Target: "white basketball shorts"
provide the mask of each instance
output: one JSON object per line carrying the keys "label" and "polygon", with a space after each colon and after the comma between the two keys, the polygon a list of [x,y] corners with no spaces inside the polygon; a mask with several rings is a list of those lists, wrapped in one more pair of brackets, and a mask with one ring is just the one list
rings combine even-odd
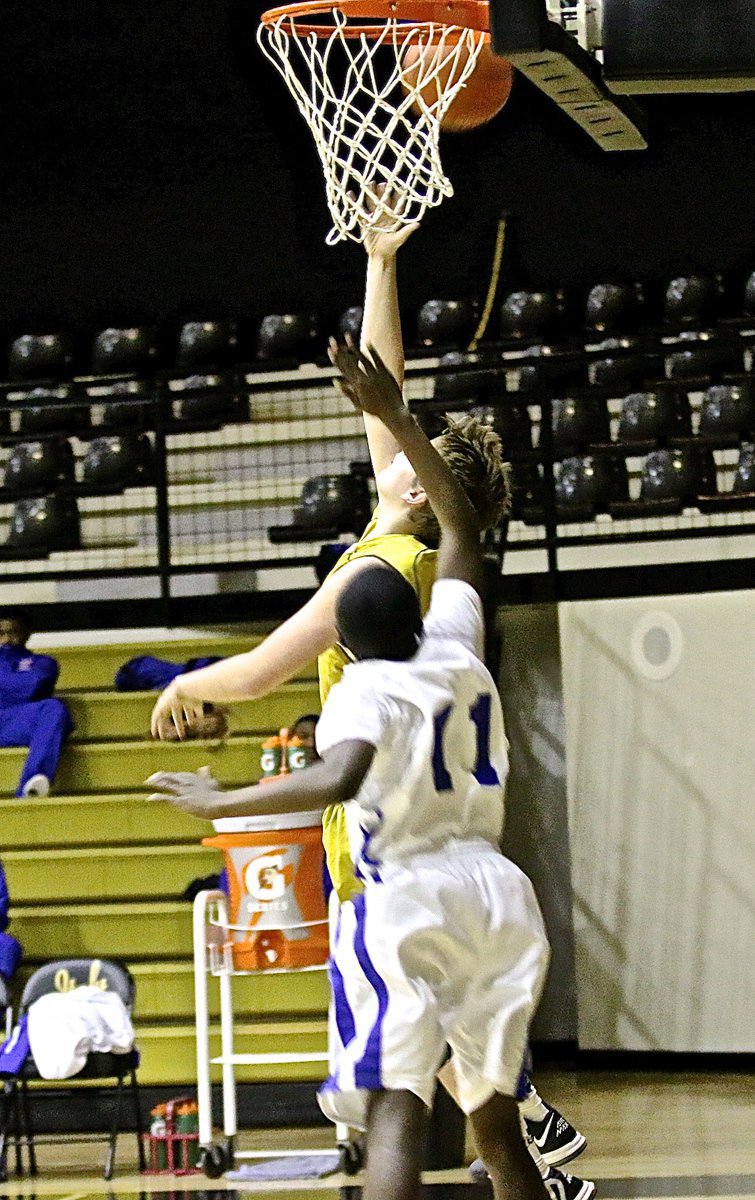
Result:
{"label": "white basketball shorts", "polygon": [[496,1091],[513,1096],[525,1054],[529,1024],[537,1004],[547,969],[549,950],[540,910],[529,878],[485,841],[454,843],[441,853],[418,855],[402,866],[381,864],[381,883],[368,880],[365,893],[341,905],[334,923],[331,949],[330,1076],[319,1092],[320,1105],[328,1118],[363,1130],[370,1090],[407,1089],[431,1106],[436,1074],[450,1046],[463,1110],[468,1113],[482,1106]]}

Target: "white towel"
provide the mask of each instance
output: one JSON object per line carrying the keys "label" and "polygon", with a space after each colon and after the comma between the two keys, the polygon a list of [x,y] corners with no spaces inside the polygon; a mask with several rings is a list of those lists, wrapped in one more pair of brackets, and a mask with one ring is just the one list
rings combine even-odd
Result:
{"label": "white towel", "polygon": [[30,1006],[28,1013],[28,1031],[31,1052],[40,1075],[47,1079],[65,1079],[76,1075],[83,1067],[90,1052],[128,1053],[133,1048],[134,1032],[128,1011],[119,994],[91,985],[85,985],[68,992],[53,992],[43,995]]}

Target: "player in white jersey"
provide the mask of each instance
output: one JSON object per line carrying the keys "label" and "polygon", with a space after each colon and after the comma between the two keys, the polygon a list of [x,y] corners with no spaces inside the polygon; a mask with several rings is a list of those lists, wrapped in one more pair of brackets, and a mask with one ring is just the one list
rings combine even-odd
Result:
{"label": "player in white jersey", "polygon": [[508,766],[501,708],[495,684],[482,662],[481,555],[476,517],[461,488],[406,410],[397,387],[381,364],[350,350],[338,357],[348,393],[364,410],[382,418],[409,456],[395,468],[417,476],[441,524],[437,581],[424,627],[415,592],[399,573],[384,564],[363,570],[342,592],[336,611],[341,642],[355,661],[329,695],[316,734],[322,761],[282,780],[223,794],[207,776],[157,773],[150,781],[184,810],[205,817],[309,810],[337,799],[347,804],[353,862],[365,881],[364,892],[342,905],[332,948],[334,1056],[320,1102],[329,1116],[368,1129],[364,1200],[414,1200],[419,1196],[425,1114],[447,1046],[451,1047],[460,1103],[468,1113],[498,1199],[541,1200],[546,1193],[539,1173],[522,1140],[514,1092],[548,960],[547,940],[531,883],[497,850],[503,815],[503,784]]}

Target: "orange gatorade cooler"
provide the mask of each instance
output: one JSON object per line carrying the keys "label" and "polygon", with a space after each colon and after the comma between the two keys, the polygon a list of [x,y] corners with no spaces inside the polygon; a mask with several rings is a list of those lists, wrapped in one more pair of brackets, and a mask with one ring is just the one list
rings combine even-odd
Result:
{"label": "orange gatorade cooler", "polygon": [[326,963],[328,955],[327,911],[322,882],[323,866],[321,814],[317,812],[275,816],[226,818],[214,821],[215,837],[203,839],[203,844],[222,850],[229,883],[229,923],[231,927],[233,963],[236,970],[304,967]]}

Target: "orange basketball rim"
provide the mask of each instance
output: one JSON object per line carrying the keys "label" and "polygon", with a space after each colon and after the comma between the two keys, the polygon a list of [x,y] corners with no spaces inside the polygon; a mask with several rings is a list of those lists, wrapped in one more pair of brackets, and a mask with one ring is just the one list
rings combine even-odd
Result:
{"label": "orange basketball rim", "polygon": [[331,244],[343,239],[361,241],[366,228],[375,227],[390,231],[420,221],[427,209],[437,205],[454,190],[442,170],[438,137],[447,117],[455,128],[472,127],[491,117],[504,103],[511,85],[511,67],[498,59],[505,83],[496,91],[494,111],[480,93],[456,123],[449,109],[470,82],[484,48],[490,60],[489,5],[485,0],[343,0],[331,3],[307,0],[267,10],[262,16],[257,37],[261,49],[283,77],[312,132],[324,171],[327,201],[334,224],[326,240]]}

